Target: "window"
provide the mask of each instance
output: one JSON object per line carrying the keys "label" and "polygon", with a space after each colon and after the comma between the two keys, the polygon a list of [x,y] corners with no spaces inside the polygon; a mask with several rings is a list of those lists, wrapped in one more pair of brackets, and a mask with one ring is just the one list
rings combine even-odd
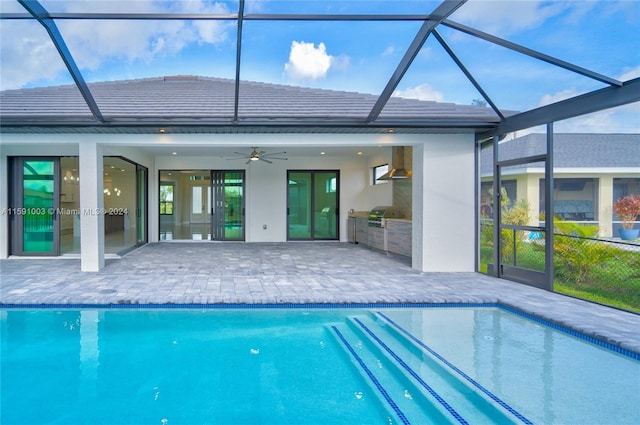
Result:
{"label": "window", "polygon": [[160,215],[173,215],[174,190],[174,184],[166,184],[160,183]]}
{"label": "window", "polygon": [[388,180],[378,180],[378,178],[389,172],[389,164],[386,164],[374,167],[373,166],[372,173],[372,183],[373,185],[382,184],[388,183]]}
{"label": "window", "polygon": [[[598,178],[555,178],[553,199],[554,211],[555,216],[567,221],[598,221],[598,206],[597,202],[598,186]],[[545,210],[545,193],[544,179],[540,179],[540,199],[539,203],[541,212]]]}

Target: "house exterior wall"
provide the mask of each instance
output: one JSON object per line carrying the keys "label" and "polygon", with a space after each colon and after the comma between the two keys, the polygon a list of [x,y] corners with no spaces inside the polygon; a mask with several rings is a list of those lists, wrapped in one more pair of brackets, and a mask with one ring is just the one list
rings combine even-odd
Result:
{"label": "house exterior wall", "polygon": [[[614,194],[614,179],[626,178],[635,179],[640,179],[640,172],[631,172],[627,169],[594,169],[590,171],[585,169],[555,169],[554,174],[554,180],[559,181],[563,179],[594,179],[593,183],[588,183],[581,191],[565,191],[553,194],[556,200],[561,201],[583,200],[590,196],[593,191],[594,213],[594,220],[585,221],[585,223],[597,223],[599,227],[599,237],[618,237],[613,231],[615,223],[613,210]],[[540,179],[544,179],[544,173],[537,169],[528,169],[509,175],[509,179],[517,180],[517,199],[527,198],[530,206],[530,218],[529,225],[538,226],[540,222],[539,213],[542,207],[540,203]],[[640,193],[640,187],[631,187],[632,193]],[[483,177],[482,181],[490,181],[489,177]]]}
{"label": "house exterior wall", "polygon": [[[366,211],[378,205],[393,205],[394,182],[382,185],[371,185],[371,167],[392,161],[392,145],[413,146],[423,152],[412,163],[425,171],[418,184],[413,183],[413,197],[422,202],[422,209],[413,211],[414,228],[428,233],[417,238],[425,244],[414,253],[414,267],[423,270],[473,271],[473,195],[474,191],[473,152],[473,135],[381,135],[292,134],[168,135],[18,134],[4,134],[0,146],[0,208],[8,207],[7,160],[8,156],[79,156],[81,164],[81,208],[100,208],[102,200],[102,156],[121,156],[148,168],[148,216],[149,242],[156,242],[159,238],[159,171],[173,169],[246,170],[246,242],[281,242],[286,240],[287,227],[286,216],[287,170],[340,170],[340,241],[346,241],[346,218],[349,210]],[[233,161],[207,154],[206,148],[212,144],[237,147],[238,151],[254,145],[268,151],[270,146],[279,147],[310,145],[329,152],[331,146],[353,146],[355,153],[359,146],[380,149],[367,158],[330,156],[304,157],[290,156],[288,160],[246,165],[243,160]],[[88,271],[99,270],[104,264],[104,223],[98,216],[82,220],[81,244],[82,269]],[[7,215],[0,217],[0,255],[5,259],[9,253]],[[167,155],[165,147],[178,152],[182,146],[201,147],[205,156]],[[460,228],[452,235],[441,231],[443,220]],[[452,178],[451,169],[463,170]],[[430,221],[425,227],[418,223],[426,218]]]}

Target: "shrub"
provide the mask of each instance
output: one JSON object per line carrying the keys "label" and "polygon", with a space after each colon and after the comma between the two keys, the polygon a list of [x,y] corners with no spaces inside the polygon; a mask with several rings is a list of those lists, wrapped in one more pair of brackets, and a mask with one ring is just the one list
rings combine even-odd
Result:
{"label": "shrub", "polygon": [[632,229],[637,216],[640,215],[640,195],[634,195],[633,194],[617,199],[613,206],[616,214],[617,214],[622,222],[623,229]]}
{"label": "shrub", "polygon": [[601,267],[610,259],[614,257],[617,249],[610,246],[590,239],[598,237],[599,230],[597,225],[583,225],[576,223],[566,222],[556,219],[553,223],[557,233],[554,238],[554,259],[556,274],[562,277],[564,281],[572,284],[577,287],[585,285],[589,286],[597,283],[593,277],[595,270]]}

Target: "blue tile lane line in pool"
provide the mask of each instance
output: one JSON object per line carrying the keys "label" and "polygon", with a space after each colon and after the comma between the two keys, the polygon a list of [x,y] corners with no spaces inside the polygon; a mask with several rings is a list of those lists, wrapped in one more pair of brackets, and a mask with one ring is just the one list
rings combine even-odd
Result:
{"label": "blue tile lane line in pool", "polygon": [[401,303],[397,304],[367,303],[323,304],[323,303],[289,304],[270,303],[258,304],[187,304],[182,303],[178,304],[0,304],[0,308],[13,309],[27,309],[32,308],[53,309],[89,309],[93,308],[102,309],[186,309],[190,308],[203,309],[265,309],[274,308],[279,309],[294,308],[298,309],[313,308],[337,309],[348,308],[367,308],[371,309],[388,308],[499,308],[521,316],[599,346],[631,358],[640,361],[640,353],[635,352],[566,327],[506,305],[498,303],[445,303],[441,304],[421,303]]}
{"label": "blue tile lane line in pool", "polygon": [[455,418],[458,423],[468,425],[468,422],[452,407],[430,386],[405,362],[373,332],[357,318],[352,319],[372,338],[386,351],[426,390]]}
{"label": "blue tile lane line in pool", "polygon": [[410,422],[382,385],[367,366],[365,364],[363,360],[361,359],[336,326],[330,326],[350,353],[355,359],[379,391],[401,420],[403,424],[409,425]]}
{"label": "blue tile lane line in pool", "polygon": [[454,365],[409,332],[381,312],[377,311],[376,314],[388,323],[393,326],[419,346],[427,351],[470,383],[479,390],[485,394],[498,404],[515,416],[524,423],[532,425],[533,423],[502,400]]}

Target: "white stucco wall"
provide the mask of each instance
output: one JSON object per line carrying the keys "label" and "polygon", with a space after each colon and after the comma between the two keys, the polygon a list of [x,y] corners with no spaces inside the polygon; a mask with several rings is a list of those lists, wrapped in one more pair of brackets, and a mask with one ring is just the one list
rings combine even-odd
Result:
{"label": "white stucco wall", "polygon": [[413,147],[413,231],[412,235],[413,267],[422,271],[439,272],[454,272],[474,271],[475,237],[474,188],[475,184],[474,151],[474,135],[439,135]]}

